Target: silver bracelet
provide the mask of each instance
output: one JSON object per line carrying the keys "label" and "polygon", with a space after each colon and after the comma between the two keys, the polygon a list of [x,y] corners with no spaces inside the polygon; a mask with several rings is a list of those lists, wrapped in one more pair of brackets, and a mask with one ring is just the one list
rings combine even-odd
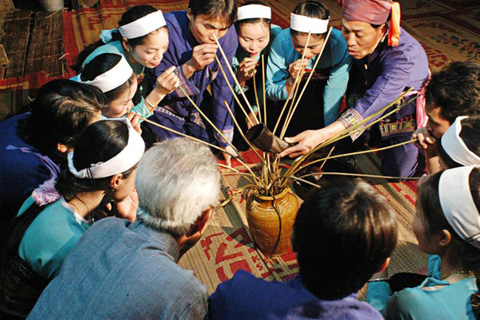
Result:
{"label": "silver bracelet", "polygon": [[368,281],[368,283],[375,282],[389,282],[390,280],[390,278],[375,278],[377,279],[372,279]]}
{"label": "silver bracelet", "polygon": [[156,108],[150,101],[148,97],[148,95],[145,99],[145,100],[152,109],[155,110]]}

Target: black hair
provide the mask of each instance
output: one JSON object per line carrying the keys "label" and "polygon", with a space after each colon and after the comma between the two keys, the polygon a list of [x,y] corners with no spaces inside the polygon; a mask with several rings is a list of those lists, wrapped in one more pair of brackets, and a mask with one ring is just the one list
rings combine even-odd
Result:
{"label": "black hair", "polygon": [[358,291],[381,266],[394,250],[397,238],[396,214],[385,198],[375,190],[372,186],[360,179],[346,179],[342,178],[331,182],[308,197],[299,209],[294,226],[294,232],[292,240],[300,268],[300,276],[305,287],[318,298],[330,300],[339,299]]}
{"label": "black hair", "polygon": [[[295,14],[304,16],[312,18],[323,19],[321,20],[329,19],[330,13],[328,9],[321,3],[317,1],[306,1],[299,4],[294,8],[293,13]],[[321,39],[326,37],[326,32],[322,34],[311,34],[311,38],[312,37],[316,39]],[[307,33],[294,30],[290,29],[291,36],[299,35],[303,35],[307,34]]]}
{"label": "black hair", "polygon": [[[119,23],[119,27],[128,24],[141,18],[147,15],[158,11],[156,8],[150,5],[138,5],[131,8],[124,13],[123,14]],[[105,44],[102,40],[100,40],[86,47],[83,51],[78,54],[76,65],[72,66],[72,67],[76,72],[80,72],[82,69],[82,65],[86,58],[96,49],[101,46]],[[145,35],[135,38],[127,39],[128,44],[132,47],[143,44],[145,38],[149,35]],[[121,41],[123,37],[121,35],[117,30],[112,35],[112,41]],[[164,28],[168,30],[167,25],[159,29]]]}
{"label": "black hair", "polygon": [[[475,154],[480,157],[480,145],[478,137],[480,136],[480,116],[473,116],[462,120],[461,121],[462,128],[459,134],[460,137],[463,141],[468,149]],[[453,168],[463,166],[452,159],[446,152],[443,146],[443,134],[440,139],[440,143],[438,145],[438,149],[439,155],[442,160],[449,168]],[[480,163],[477,164],[480,165]]]}
{"label": "black hair", "polygon": [[[92,81],[98,76],[108,71],[118,64],[122,57],[121,55],[109,53],[105,53],[99,55],[90,61],[85,67],[81,74],[81,81]],[[108,103],[116,99],[136,82],[136,78],[134,74],[127,80],[127,81],[116,88],[113,89],[104,93]]]}
{"label": "black hair", "polygon": [[[448,222],[446,218],[440,203],[439,194],[438,190],[440,178],[445,171],[426,177],[420,186],[418,191],[417,208],[421,209],[423,222],[429,234],[440,232],[443,230],[448,230],[452,236],[451,244],[452,248],[450,251],[452,255],[451,259],[455,261],[460,261],[463,267],[467,270],[473,270],[477,278],[477,285],[480,289],[480,250],[464,240],[455,232]],[[469,186],[471,194],[477,210],[480,211],[480,168],[474,168],[471,173],[469,179]],[[472,306],[476,319],[480,319],[480,294],[477,292],[472,295]]]}
{"label": "black hair", "polygon": [[[271,25],[271,19],[261,18],[249,18],[251,19],[246,19],[238,20],[234,23],[238,33],[238,31],[240,26],[247,23],[255,24],[260,22],[264,23],[264,25],[270,29]],[[252,5],[254,4],[259,5],[268,6],[265,2],[261,1],[253,0],[255,1],[248,1],[244,3],[239,7],[242,7],[248,5]]]}
{"label": "black hair", "polygon": [[[88,168],[94,163],[105,162],[112,158],[122,151],[127,144],[129,134],[127,125],[119,121],[106,120],[94,123],[85,129],[75,147],[73,162],[74,166],[77,171]],[[104,190],[107,194],[111,193],[110,181],[111,177],[96,179],[81,179],[77,178],[71,173],[69,169],[64,169],[57,178],[55,187],[62,196],[68,201],[74,198],[77,193]],[[136,165],[121,174],[127,179],[136,167]]]}
{"label": "black hair", "polygon": [[57,150],[57,144],[60,143],[72,148],[83,130],[91,123],[93,117],[98,116],[105,106],[106,98],[98,88],[68,80],[62,79],[60,80],[54,80],[44,85],[40,90],[36,98],[29,104],[30,116],[19,126],[19,135],[29,144],[40,150],[44,154]]}
{"label": "black hair", "polygon": [[205,15],[209,17],[216,17],[223,18],[230,26],[235,21],[237,13],[237,0],[190,0],[188,7],[191,11],[194,16],[201,15]]}
{"label": "black hair", "polygon": [[480,65],[473,62],[464,62],[456,61],[446,66],[440,71],[432,75],[432,77],[426,89],[426,99],[427,105],[437,108],[440,107],[440,115],[451,124],[453,123],[458,116],[467,116],[480,115]]}

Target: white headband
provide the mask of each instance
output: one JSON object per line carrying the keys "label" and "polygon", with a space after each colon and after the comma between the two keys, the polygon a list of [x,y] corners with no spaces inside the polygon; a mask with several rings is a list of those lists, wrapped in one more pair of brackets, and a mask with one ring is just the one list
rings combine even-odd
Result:
{"label": "white headband", "polygon": [[326,33],[328,29],[329,19],[324,20],[315,18],[308,17],[291,13],[291,23],[290,28],[295,31],[316,34],[321,34]]}
{"label": "white headband", "polygon": [[462,129],[461,120],[468,118],[467,116],[462,116],[456,118],[455,122],[450,126],[444,134],[441,139],[441,143],[443,148],[450,158],[459,164],[464,166],[475,165],[480,165],[480,157],[471,151],[466,145],[460,135]]}
{"label": "white headband", "polygon": [[271,19],[271,8],[267,6],[256,4],[250,4],[252,5],[247,5],[239,7],[237,13],[237,21],[248,19],[263,18],[272,20]]}
{"label": "white headband", "polygon": [[157,11],[149,14],[132,22],[117,28],[122,36],[128,39],[132,39],[147,35],[147,34],[164,26],[166,26],[166,22],[163,15],[161,10]]}
{"label": "white headband", "polygon": [[104,93],[114,89],[125,83],[129,79],[130,79],[133,73],[133,70],[126,60],[123,55],[119,55],[121,58],[117,64],[112,68],[106,72],[97,76],[93,80],[81,81],[81,73],[79,76],[80,82],[94,86],[100,89]]}
{"label": "white headband", "polygon": [[145,144],[142,138],[135,130],[128,119],[124,118],[115,119],[101,120],[102,121],[120,121],[128,125],[128,142],[124,149],[114,157],[105,162],[100,162],[93,164],[88,168],[77,171],[73,164],[74,151],[68,154],[68,166],[70,171],[76,178],[83,179],[87,178],[94,179],[106,178],[123,172],[133,167],[137,163],[139,162],[145,150]]}
{"label": "white headband", "polygon": [[442,210],[447,220],[456,233],[462,238],[480,250],[480,217],[472,196],[469,185],[469,175],[476,166],[466,166],[446,170],[441,173],[439,184],[439,197]]}

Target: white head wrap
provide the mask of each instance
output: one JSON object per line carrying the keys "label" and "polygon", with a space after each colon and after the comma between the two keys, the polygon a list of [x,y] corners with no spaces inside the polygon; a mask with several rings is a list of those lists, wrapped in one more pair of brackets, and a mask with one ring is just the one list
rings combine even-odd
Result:
{"label": "white head wrap", "polygon": [[469,180],[470,174],[476,166],[465,166],[446,170],[441,173],[439,184],[439,194],[440,204],[446,218],[449,223],[454,230],[460,237],[474,246],[480,249],[480,216],[473,199],[469,185]]}
{"label": "white head wrap", "polygon": [[267,6],[256,4],[250,4],[252,5],[248,5],[242,6],[238,8],[237,17],[237,21],[243,20],[246,19],[251,19],[260,18],[271,19],[271,8]]}
{"label": "white head wrap", "polygon": [[449,157],[456,162],[464,166],[473,165],[480,165],[480,157],[478,156],[468,148],[463,140],[460,136],[460,133],[462,129],[461,120],[468,118],[467,116],[462,116],[456,118],[455,122],[450,126],[444,134],[441,139],[441,144],[443,148]]}
{"label": "white head wrap", "polygon": [[114,89],[118,87],[130,79],[133,73],[133,70],[126,60],[123,55],[119,55],[121,58],[117,64],[112,68],[106,72],[97,76],[93,80],[81,81],[81,73],[79,76],[80,82],[94,86],[100,89],[104,93]]}
{"label": "white head wrap", "polygon": [[290,28],[295,31],[316,34],[321,34],[326,33],[328,29],[329,19],[324,20],[315,18],[308,17],[291,13],[291,23]]}
{"label": "white head wrap", "polygon": [[76,178],[83,179],[87,178],[94,179],[106,178],[123,172],[133,167],[141,158],[145,150],[145,144],[142,138],[135,130],[128,119],[124,118],[117,119],[101,120],[104,121],[120,121],[128,125],[128,142],[124,149],[112,158],[105,162],[100,162],[93,164],[88,168],[77,171],[73,163],[74,151],[68,154],[68,166],[70,171]]}
{"label": "white head wrap", "polygon": [[163,15],[161,10],[157,11],[149,14],[132,22],[117,28],[122,36],[128,39],[136,38],[147,35],[147,34],[164,26],[166,26],[166,22]]}

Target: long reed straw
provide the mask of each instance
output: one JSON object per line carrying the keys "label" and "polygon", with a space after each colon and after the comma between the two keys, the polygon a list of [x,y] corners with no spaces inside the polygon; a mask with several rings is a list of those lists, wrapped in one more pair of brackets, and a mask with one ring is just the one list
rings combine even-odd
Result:
{"label": "long reed straw", "polygon": [[[213,36],[220,51],[227,67],[235,83],[238,87],[238,88],[242,88],[241,87],[231,67],[227,57],[221,46],[219,41],[215,34],[213,34]],[[258,125],[259,122],[254,112],[250,104],[243,91],[244,90],[240,90],[242,96],[247,104],[249,108],[250,112],[252,112],[255,120]]]}
{"label": "long reed straw", "polygon": [[282,132],[284,132],[280,135],[280,139],[283,139],[285,132],[289,125],[295,111],[306,89],[309,82],[312,77],[314,72],[315,72],[317,65],[321,59],[324,50],[326,46],[330,36],[332,29],[332,27],[330,27],[328,32],[326,36],[321,50],[318,56],[312,69],[306,82],[303,87],[299,97],[296,101],[295,105],[292,112],[290,116],[291,117],[287,119]]}

